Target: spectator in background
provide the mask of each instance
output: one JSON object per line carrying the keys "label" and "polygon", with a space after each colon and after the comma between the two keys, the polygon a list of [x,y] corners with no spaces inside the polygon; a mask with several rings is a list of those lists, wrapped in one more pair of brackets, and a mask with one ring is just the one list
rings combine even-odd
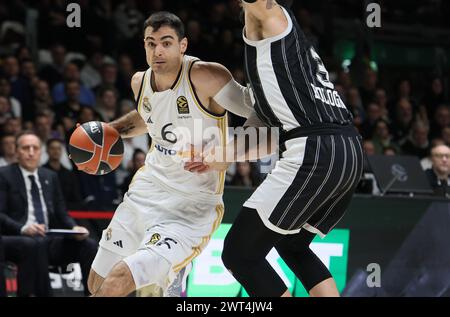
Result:
{"label": "spectator in background", "polygon": [[437,145],[431,149],[431,153],[432,167],[425,171],[436,196],[450,198],[450,181],[449,177],[450,171],[450,148],[446,145]]}
{"label": "spectator in background", "polygon": [[445,105],[439,105],[436,110],[433,117],[435,119],[432,121],[431,128],[431,136],[432,138],[441,137],[442,131],[444,128],[450,126],[450,110],[449,106]]}
{"label": "spectator in background", "polygon": [[104,54],[100,51],[94,51],[90,56],[88,62],[84,66],[81,71],[81,76],[80,74],[81,81],[87,88],[92,89],[97,86],[101,84],[101,76],[100,74],[102,65],[104,62]]}
{"label": "spectator in background", "polygon": [[393,156],[397,155],[397,153],[396,149],[390,146],[383,148],[383,155],[388,156]]}
{"label": "spectator in background", "polygon": [[52,61],[50,64],[46,64],[40,69],[39,73],[39,77],[47,82],[51,88],[59,82],[63,81],[63,76],[66,60],[66,48],[62,44],[56,43],[51,46],[50,50],[52,59]]}
{"label": "spectator in background", "polygon": [[78,179],[76,174],[70,170],[66,169],[61,163],[61,158],[63,154],[63,149],[66,147],[60,139],[48,139],[46,144],[48,159],[46,163],[43,167],[47,168],[55,172],[58,176],[61,186],[62,193],[64,197],[66,205],[69,210],[76,210],[82,208],[82,197],[81,197]]}
{"label": "spectator in background", "polygon": [[32,55],[30,49],[26,46],[22,45],[16,50],[15,55],[20,63],[25,60],[32,60]]}
{"label": "spectator in background", "polygon": [[67,93],[67,83],[71,82],[77,82],[79,86],[79,94],[77,102],[87,105],[91,106],[95,104],[95,97],[92,91],[83,85],[80,84],[80,74],[78,66],[74,62],[70,62],[65,65],[63,77],[65,80],[58,83],[53,87],[52,92],[52,98],[56,104],[63,103],[68,100],[69,97]]}
{"label": "spectator in background", "polygon": [[[341,85],[345,91],[348,91],[351,87],[352,89],[352,79],[349,72],[342,69],[338,72],[338,74],[337,83]],[[347,102],[344,103],[347,104]]]}
{"label": "spectator in background", "polygon": [[91,175],[81,172],[76,172],[80,182],[80,188],[84,206],[89,210],[113,210],[118,203],[118,188],[116,180],[116,171],[101,176]]}
{"label": "spectator in background", "polygon": [[189,43],[188,48],[189,55],[194,56],[202,56],[202,59],[207,60],[211,57],[212,52],[208,49],[205,57],[205,46],[209,48],[209,43],[212,41],[208,38],[202,30],[201,23],[196,19],[192,19],[187,22],[186,27],[186,35],[188,39]]}
{"label": "spectator in background", "polygon": [[444,142],[447,146],[450,146],[450,126],[447,126],[442,129],[441,136]]}
{"label": "spectator in background", "polygon": [[375,93],[375,97],[374,102],[380,107],[381,117],[383,119],[390,123],[390,119],[388,106],[388,102],[386,94],[386,91],[382,88],[378,88]]}
{"label": "spectator in background", "polygon": [[34,104],[35,113],[38,113],[50,110],[54,111],[53,110],[53,101],[50,94],[50,90],[49,86],[47,82],[42,80],[38,80],[35,86],[34,93],[33,106]]}
{"label": "spectator in background", "polygon": [[[50,114],[41,113],[36,116],[35,121],[35,131],[42,143],[41,149],[42,149],[40,165],[45,164],[48,160],[48,156],[46,146],[47,141],[54,138],[62,139],[63,137],[56,131],[52,129],[52,119]],[[63,147],[62,154],[60,159],[63,166],[68,169],[72,171],[72,165],[68,157],[68,154],[65,147]]]}
{"label": "spectator in background", "polygon": [[112,87],[116,88],[117,82],[117,66],[113,63],[103,63],[105,64],[102,64],[100,75],[101,73],[101,80],[100,84],[93,89],[95,93],[99,93],[103,88],[108,87]]}
{"label": "spectator in background", "polygon": [[370,194],[378,194],[379,190],[377,185],[376,180],[368,160],[368,157],[376,154],[375,147],[374,143],[370,140],[364,140],[363,143],[364,158],[363,169],[363,174],[360,182],[357,187],[355,191],[359,193]]}
{"label": "spectator in background", "polygon": [[372,138],[372,133],[374,129],[376,122],[380,119],[382,119],[382,114],[380,108],[381,107],[377,104],[372,102],[367,107],[367,115],[361,127],[361,133],[363,137],[368,139]]}
{"label": "spectator in background", "polygon": [[9,56],[4,59],[3,67],[6,77],[9,81],[11,86],[11,95],[17,99],[21,103],[22,109],[23,117],[28,120],[32,119],[34,112],[32,108],[32,89],[30,84],[20,73],[20,68],[19,63],[16,57],[12,56]]}
{"label": "spectator in background", "polygon": [[259,181],[252,172],[252,165],[248,162],[237,162],[236,165],[236,173],[233,178],[231,182],[231,185],[238,186],[251,187],[255,187],[259,185]]}
{"label": "spectator in background", "polygon": [[426,106],[428,113],[428,118],[432,118],[436,111],[439,106],[446,102],[445,97],[444,90],[441,78],[435,77],[431,82],[428,90],[423,98],[422,103]]}
{"label": "spectator in background", "polygon": [[80,123],[81,124],[91,121],[100,121],[102,120],[100,116],[93,108],[87,107],[83,107],[80,112],[79,117],[78,115],[78,120],[76,120],[76,123]]}
{"label": "spectator in background", "polygon": [[4,134],[0,139],[0,167],[6,166],[17,162],[15,143],[15,135],[11,134]]}
{"label": "spectator in background", "polygon": [[367,156],[375,155],[376,153],[375,147],[374,143],[370,140],[364,140],[363,143],[363,148],[364,152],[366,155]]}
{"label": "spectator in background", "polygon": [[0,125],[4,125],[6,123],[7,119],[15,117],[11,109],[11,107],[8,99],[4,97],[0,97]]}
{"label": "spectator in background", "polygon": [[4,134],[9,134],[18,135],[22,130],[22,122],[20,118],[8,118],[3,125],[2,132]]}
{"label": "spectator in background", "polygon": [[130,184],[133,178],[136,173],[145,163],[146,153],[140,149],[136,149],[133,154],[130,168],[128,169],[129,173],[128,174],[125,178],[120,187],[122,195],[124,195],[128,190]]}
{"label": "spectator in background", "polygon": [[4,77],[0,77],[0,95],[1,97],[5,97],[9,102],[11,106],[11,110],[15,118],[16,117],[21,117],[22,113],[22,107],[20,103],[15,97],[11,96],[11,86],[8,80]]}
{"label": "spectator in background", "polygon": [[389,130],[388,123],[381,119],[376,122],[375,129],[374,128],[373,136],[372,140],[375,147],[375,150],[376,154],[383,154],[383,149],[387,147],[391,147],[395,149],[398,154],[400,152],[398,147],[393,141],[392,135],[391,134]]}
{"label": "spectator in background", "polygon": [[401,146],[403,154],[417,156],[420,160],[428,156],[429,150],[429,140],[428,142],[429,127],[421,121],[418,121],[414,123],[409,136],[406,140],[406,142]]}
{"label": "spectator in background", "polygon": [[142,31],[141,27],[144,21],[145,17],[138,8],[135,0],[126,0],[118,5],[115,10],[113,16],[114,26],[117,31],[114,35],[120,52],[129,52],[134,61],[140,61],[142,56],[145,61],[145,56],[140,55],[140,51],[142,50]]}
{"label": "spectator in background", "polygon": [[319,47],[319,39],[313,25],[310,13],[307,9],[303,7],[304,8],[300,7],[296,12],[297,14],[298,22],[302,30],[306,37],[310,42],[317,51]]}
{"label": "spectator in background", "polygon": [[105,52],[111,52],[115,47],[115,36],[117,31],[115,27],[113,17],[114,3],[110,0],[103,0],[101,1],[94,1],[89,4],[89,9],[87,15],[87,24],[88,40],[91,46],[98,48],[102,48]]}
{"label": "spectator in background", "polygon": [[128,99],[134,99],[134,95],[131,89],[131,85],[130,84],[132,77],[136,71],[132,60],[128,54],[122,54],[119,58],[118,67],[117,86],[121,99],[125,98]]}
{"label": "spectator in background", "polygon": [[361,97],[362,104],[365,106],[366,105],[373,100],[374,100],[377,87],[378,78],[377,73],[373,70],[371,68],[367,67],[365,73],[363,81],[363,85],[359,88],[359,93]]}
{"label": "spectator in background", "polygon": [[411,92],[411,83],[409,79],[402,78],[398,83],[397,86],[397,90],[395,96],[392,100],[391,102],[392,106],[388,106],[388,108],[395,108],[398,104],[401,99],[407,99],[414,109],[416,106],[416,104],[412,97]]}
{"label": "spectator in background", "polygon": [[[421,166],[424,171],[428,169],[432,168],[431,151],[432,150],[430,150],[427,156],[421,160]],[[439,145],[446,145],[446,144],[442,139],[436,138],[431,141],[431,144],[430,149],[431,149]],[[448,144],[447,145],[448,147]]]}
{"label": "spectator in background", "polygon": [[36,69],[35,65],[31,59],[25,59],[21,61],[21,75],[22,75],[24,79],[26,79],[32,91],[34,90],[34,88],[39,80]]}
{"label": "spectator in background", "polygon": [[393,132],[393,136],[397,143],[402,145],[406,140],[412,127],[414,118],[414,114],[412,106],[410,101],[406,98],[401,98],[396,105],[393,123],[391,127],[394,127]]}
{"label": "spectator in background", "polygon": [[118,93],[116,89],[112,86],[106,87],[101,88],[98,93],[98,101],[95,107],[96,112],[100,115],[101,121],[106,122],[110,122],[114,120],[117,116],[118,105],[117,100],[118,102]]}
{"label": "spectator in background", "polygon": [[359,93],[357,89],[353,87],[348,90],[347,97],[347,106],[351,112],[353,116],[353,121],[358,130],[361,131],[362,127],[362,123],[364,122],[365,118],[365,113],[363,105],[361,101],[361,98]]}
{"label": "spectator in background", "polygon": [[121,41],[125,41],[140,36],[142,31],[141,26],[145,18],[137,7],[136,0],[127,0],[121,4],[117,7],[114,13],[114,20],[117,31],[118,31],[117,36]]}
{"label": "spectator in background", "polygon": [[56,117],[57,121],[60,123],[64,117],[67,117],[76,120],[78,117],[81,111],[84,107],[88,107],[88,105],[80,102],[80,98],[81,88],[79,82],[74,80],[70,80],[65,83],[65,93],[67,97],[66,101],[55,105],[55,109]]}

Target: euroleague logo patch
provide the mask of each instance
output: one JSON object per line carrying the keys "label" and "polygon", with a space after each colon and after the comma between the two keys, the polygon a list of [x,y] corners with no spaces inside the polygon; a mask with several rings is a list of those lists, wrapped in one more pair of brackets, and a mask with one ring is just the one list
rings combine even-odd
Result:
{"label": "euroleague logo patch", "polygon": [[178,97],[176,102],[177,104],[178,113],[181,114],[189,114],[189,107],[188,102],[185,96],[182,96]]}

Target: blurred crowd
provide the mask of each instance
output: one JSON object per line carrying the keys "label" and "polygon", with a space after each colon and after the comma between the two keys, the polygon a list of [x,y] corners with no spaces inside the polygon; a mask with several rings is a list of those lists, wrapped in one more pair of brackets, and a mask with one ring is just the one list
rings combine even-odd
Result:
{"label": "blurred crowd", "polygon": [[[133,174],[143,163],[150,143],[147,136],[124,140],[125,154],[121,167],[113,173],[99,177],[77,172],[69,159],[66,144],[76,124],[94,120],[109,122],[133,109],[135,105],[129,83],[133,74],[146,68],[145,56],[142,41],[142,24],[153,11],[168,10],[176,13],[185,23],[189,43],[188,54],[210,61],[220,62],[231,70],[236,80],[244,84],[242,28],[239,3],[235,0],[195,1],[156,0],[146,1],[131,0],[121,1],[104,0],[94,1],[77,1],[81,7],[81,28],[66,27],[66,6],[71,1],[59,0],[33,1],[6,1],[0,2],[0,167],[15,162],[15,137],[21,130],[34,130],[43,142],[41,164],[57,172],[62,183],[62,189],[69,208],[112,209],[127,189]],[[379,65],[378,70],[367,60],[357,69],[342,67],[332,52],[327,14],[335,8],[337,17],[354,18],[361,14],[361,1],[298,1],[292,6],[306,35],[319,51],[324,60],[336,89],[354,116],[354,122],[364,138],[364,149],[367,155],[413,155],[421,158],[424,169],[431,168],[430,148],[432,144],[450,144],[450,111],[448,95],[449,86],[445,79],[430,72],[423,75],[423,81],[418,83],[409,78],[408,73],[396,73]],[[265,173],[261,173],[262,162],[232,164],[228,172],[226,181],[228,185],[255,187],[263,180]],[[432,5],[437,1],[421,1],[421,9],[415,13],[417,18],[428,24],[429,15],[438,10]],[[388,18],[407,19],[409,15],[399,13],[393,8]],[[231,115],[230,126],[241,126],[244,119]],[[26,44],[29,33],[36,35],[37,42],[34,48]],[[30,29],[30,12],[37,13],[36,29]],[[433,23],[447,24],[449,19],[435,19]],[[389,78],[389,85],[379,78]],[[338,2],[346,6],[343,12]]]}

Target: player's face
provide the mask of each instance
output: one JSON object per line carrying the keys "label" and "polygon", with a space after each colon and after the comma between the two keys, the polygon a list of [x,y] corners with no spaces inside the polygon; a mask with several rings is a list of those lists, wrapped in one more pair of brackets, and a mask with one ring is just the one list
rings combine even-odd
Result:
{"label": "player's face", "polygon": [[158,74],[164,74],[170,72],[178,72],[183,54],[185,53],[187,46],[187,38],[180,39],[173,28],[167,26],[163,26],[154,32],[152,27],[147,27],[145,31],[144,39],[147,62],[154,72]]}
{"label": "player's face", "polygon": [[17,152],[17,156],[19,164],[26,169],[30,171],[33,171],[37,169],[39,165],[41,153],[41,144],[39,138],[34,135],[23,135],[18,141]]}

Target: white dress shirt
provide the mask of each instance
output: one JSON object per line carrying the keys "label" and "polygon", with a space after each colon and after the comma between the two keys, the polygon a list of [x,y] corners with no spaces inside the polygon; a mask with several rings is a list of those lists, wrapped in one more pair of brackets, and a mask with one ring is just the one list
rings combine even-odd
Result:
{"label": "white dress shirt", "polygon": [[28,208],[28,217],[25,225],[22,229],[26,226],[30,224],[37,224],[36,218],[34,212],[34,208],[31,191],[31,182],[28,175],[33,175],[37,184],[41,201],[46,227],[48,226],[48,220],[47,209],[45,201],[43,194],[42,186],[38,174],[37,168],[33,173],[19,166],[23,176],[25,184],[27,194]]}

